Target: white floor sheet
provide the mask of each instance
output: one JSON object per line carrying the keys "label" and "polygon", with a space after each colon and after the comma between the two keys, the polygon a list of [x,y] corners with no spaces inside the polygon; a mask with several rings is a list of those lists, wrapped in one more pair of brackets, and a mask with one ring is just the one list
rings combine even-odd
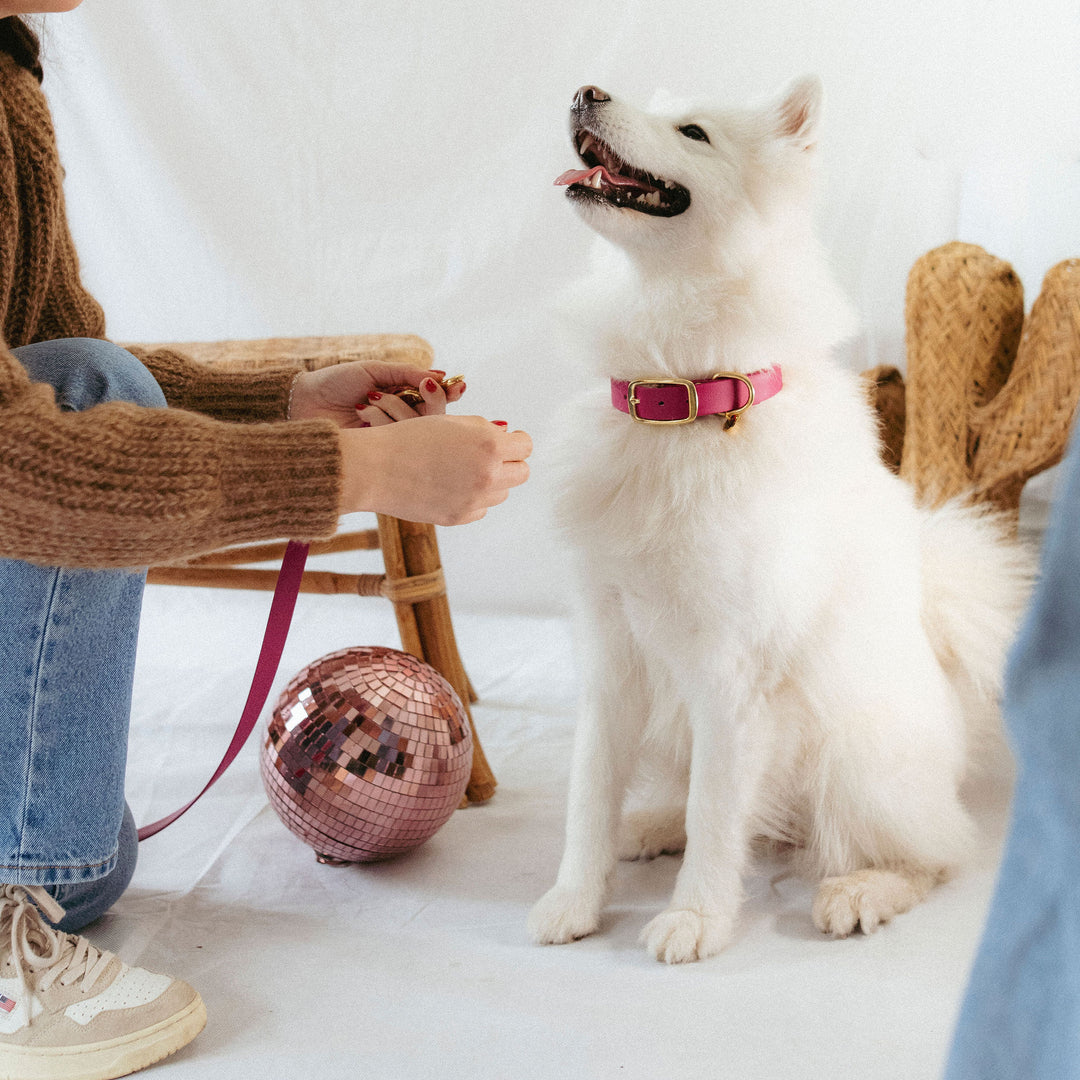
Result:
{"label": "white floor sheet", "polygon": [[[203,994],[211,1019],[195,1043],[154,1071],[163,1080],[421,1080],[531,1080],[834,1079],[919,1080],[938,1076],[993,884],[1008,799],[1002,790],[980,792],[981,842],[964,872],[911,912],[873,936],[832,942],[815,932],[810,920],[811,888],[773,861],[754,869],[737,940],[722,956],[694,965],[667,968],[644,955],[636,936],[670,893],[679,863],[673,858],[620,866],[612,902],[599,935],[568,946],[540,948],[527,941],[524,925],[531,903],[551,884],[561,850],[564,802],[579,674],[569,623],[563,619],[457,614],[455,620],[461,650],[479,698],[474,718],[500,786],[489,804],[461,811],[421,850],[387,863],[339,868],[325,866],[278,821],[264,794],[256,766],[264,723],[218,786],[178,823],[144,843],[132,888],[90,934],[132,962],[185,978]],[[153,587],[149,588],[136,676],[128,797],[140,825],[180,805],[204,784],[227,744],[245,698],[269,602],[269,594]],[[389,604],[374,600],[302,595],[274,694],[303,665],[339,647],[399,643]]]}

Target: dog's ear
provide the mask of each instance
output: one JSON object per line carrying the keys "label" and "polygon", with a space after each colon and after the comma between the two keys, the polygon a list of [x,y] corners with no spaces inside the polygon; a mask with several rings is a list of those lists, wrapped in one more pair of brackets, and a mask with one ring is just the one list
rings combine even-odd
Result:
{"label": "dog's ear", "polygon": [[809,75],[795,80],[785,89],[779,101],[772,108],[773,129],[780,138],[791,141],[801,150],[811,150],[816,145],[823,106],[824,91],[821,81],[817,76]]}

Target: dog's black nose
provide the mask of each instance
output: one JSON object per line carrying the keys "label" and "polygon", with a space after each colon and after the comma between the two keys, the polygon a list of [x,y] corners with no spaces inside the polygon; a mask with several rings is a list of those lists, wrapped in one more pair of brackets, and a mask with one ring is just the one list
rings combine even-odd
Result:
{"label": "dog's black nose", "polygon": [[596,86],[583,86],[576,92],[573,103],[573,110],[583,110],[595,105],[610,101],[610,96]]}

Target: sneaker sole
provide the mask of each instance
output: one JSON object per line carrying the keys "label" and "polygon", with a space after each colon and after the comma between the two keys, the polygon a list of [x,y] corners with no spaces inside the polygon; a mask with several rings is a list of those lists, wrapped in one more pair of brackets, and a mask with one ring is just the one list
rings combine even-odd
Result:
{"label": "sneaker sole", "polygon": [[203,1000],[196,994],[194,1000],[182,1011],[152,1027],[105,1042],[51,1048],[29,1047],[0,1047],[0,1080],[115,1080],[160,1061],[188,1044],[205,1027],[207,1016]]}

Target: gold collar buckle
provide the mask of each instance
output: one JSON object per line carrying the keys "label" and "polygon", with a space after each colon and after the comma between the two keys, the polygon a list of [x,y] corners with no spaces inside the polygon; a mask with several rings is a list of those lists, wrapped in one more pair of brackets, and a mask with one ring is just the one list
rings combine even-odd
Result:
{"label": "gold collar buckle", "polygon": [[[695,383],[691,380],[678,378],[653,378],[633,380],[628,384],[627,397],[630,417],[636,422],[652,425],[679,425],[693,422],[698,416],[698,395]],[[648,419],[638,415],[637,406],[642,402],[634,395],[638,386],[661,387],[683,387],[687,390],[688,406],[688,415],[682,418],[662,419]]]}

